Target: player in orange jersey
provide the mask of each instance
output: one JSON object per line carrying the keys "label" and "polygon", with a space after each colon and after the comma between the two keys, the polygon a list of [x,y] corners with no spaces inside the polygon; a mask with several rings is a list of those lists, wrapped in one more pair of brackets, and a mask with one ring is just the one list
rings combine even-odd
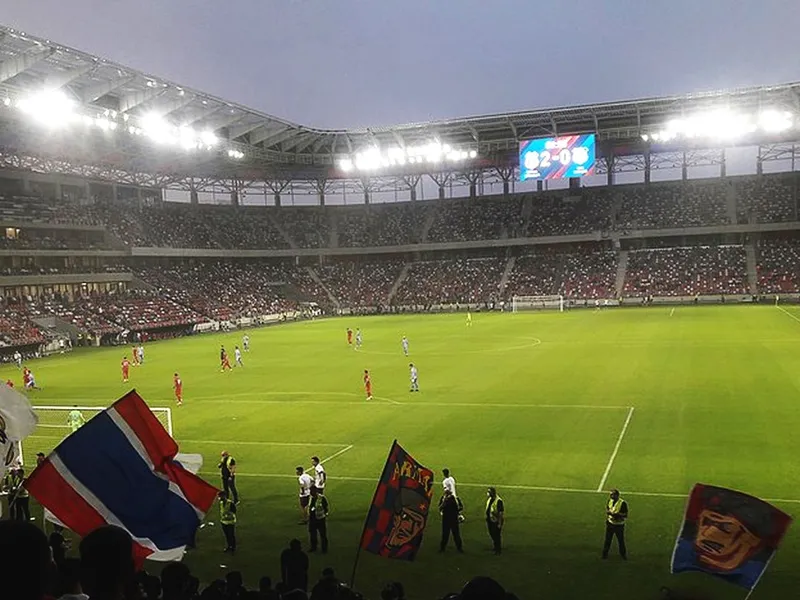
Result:
{"label": "player in orange jersey", "polygon": [[123,382],[127,383],[129,379],[129,375],[130,363],[126,355],[121,362],[121,366]]}
{"label": "player in orange jersey", "polygon": [[12,380],[11,379],[7,379],[5,383],[6,386],[13,389],[14,388],[14,384]]}
{"label": "player in orange jersey", "polygon": [[177,405],[181,406],[183,402],[182,395],[182,381],[177,372],[175,372],[173,379],[173,387],[176,399]]}
{"label": "player in orange jersey", "polygon": [[220,353],[221,371],[222,373],[226,370],[232,370],[232,369],[227,352],[224,347],[221,347]]}
{"label": "player in orange jersey", "polygon": [[138,350],[136,346],[132,346],[132,355],[133,365],[135,366],[139,366],[138,354]]}
{"label": "player in orange jersey", "polygon": [[372,389],[371,378],[368,370],[365,368],[363,377],[366,396],[366,400],[372,400],[373,396],[372,395]]}
{"label": "player in orange jersey", "polygon": [[346,331],[347,337],[347,343],[352,346],[353,340],[353,333],[352,329],[348,327]]}

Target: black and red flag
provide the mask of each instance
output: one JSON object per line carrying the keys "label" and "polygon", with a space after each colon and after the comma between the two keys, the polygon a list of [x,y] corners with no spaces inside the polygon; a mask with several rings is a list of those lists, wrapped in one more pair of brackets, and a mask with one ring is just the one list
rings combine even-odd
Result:
{"label": "black and red flag", "polygon": [[420,547],[432,499],[434,479],[433,472],[419,463],[398,444],[395,439],[375,493],[365,525],[360,544],[360,549],[388,558],[413,561]]}

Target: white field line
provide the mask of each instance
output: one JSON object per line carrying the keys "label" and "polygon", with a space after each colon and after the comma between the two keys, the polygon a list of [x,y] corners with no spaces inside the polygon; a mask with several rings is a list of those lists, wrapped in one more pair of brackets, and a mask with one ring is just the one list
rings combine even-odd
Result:
{"label": "white field line", "polygon": [[783,308],[782,306],[776,305],[776,309],[777,308],[788,316],[796,321],[800,322],[800,318]]}
{"label": "white field line", "polygon": [[673,316],[675,311],[675,307],[672,307],[671,312],[670,310],[670,315],[668,316],[672,317]]}
{"label": "white field line", "polygon": [[[210,445],[228,445],[232,446],[241,445],[299,447],[324,446],[351,449],[353,445],[338,443],[310,442],[285,442],[263,441],[220,440],[202,440],[180,439],[179,443],[199,444]],[[34,434],[25,439],[63,439],[64,435],[50,435]]]}
{"label": "white field line", "polygon": [[320,460],[320,464],[323,464],[351,450],[354,446],[351,444],[342,449],[330,456]]}
{"label": "white field line", "polygon": [[634,412],[634,407],[630,407],[627,416],[613,451],[609,460],[607,466],[596,491],[598,492],[602,492],[612,468],[622,442],[632,417]]}
{"label": "white field line", "polygon": [[[493,486],[499,489],[538,492],[586,494],[592,495],[605,494],[603,490],[542,486],[506,485],[495,482],[491,483],[472,483],[460,481],[456,484],[463,487],[478,488],[486,488]],[[622,489],[622,493],[627,496],[640,497],[670,498],[687,500],[689,492],[681,493],[631,491]],[[254,473],[238,472],[237,477],[289,479],[296,479],[296,475],[288,474]],[[377,477],[335,476],[333,480],[377,484]],[[800,504],[800,499],[768,498],[764,501],[778,503]],[[201,471],[201,475],[217,475],[213,472]]]}

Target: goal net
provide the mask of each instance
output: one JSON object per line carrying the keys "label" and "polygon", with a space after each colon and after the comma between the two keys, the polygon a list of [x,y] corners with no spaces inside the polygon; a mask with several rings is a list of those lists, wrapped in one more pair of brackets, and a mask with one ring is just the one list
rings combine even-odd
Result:
{"label": "goal net", "polygon": [[512,311],[517,312],[525,310],[557,310],[563,313],[564,307],[564,299],[562,295],[544,295],[540,296],[512,296]]}
{"label": "goal net", "polygon": [[[36,432],[43,437],[54,438],[46,445],[54,446],[72,432],[68,420],[69,413],[74,410],[78,410],[87,422],[106,408],[99,406],[90,407],[82,406],[32,406],[33,409],[39,420]],[[173,434],[172,412],[170,408],[149,408],[172,437]],[[24,456],[20,446],[20,459]]]}

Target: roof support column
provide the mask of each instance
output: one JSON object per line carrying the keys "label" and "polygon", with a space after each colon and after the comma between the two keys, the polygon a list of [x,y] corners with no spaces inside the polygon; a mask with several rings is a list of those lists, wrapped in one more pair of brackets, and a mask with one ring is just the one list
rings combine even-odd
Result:
{"label": "roof support column", "polygon": [[417,186],[421,178],[421,175],[408,175],[402,177],[402,181],[406,184],[409,190],[410,194],[410,199],[412,202],[417,200]]}
{"label": "roof support column", "polygon": [[512,178],[514,174],[514,169],[511,167],[500,167],[495,169],[498,175],[501,179],[503,183],[503,196],[508,196],[510,192],[510,183]]}
{"label": "roof support column", "polygon": [[428,176],[438,185],[438,198],[443,201],[446,197],[446,188],[447,184],[452,178],[452,173],[433,173]]}
{"label": "roof support column", "polygon": [[320,206],[325,206],[325,197],[326,193],[329,188],[329,181],[326,179],[317,179],[314,183],[314,188],[317,193],[319,198]]}
{"label": "roof support column", "polygon": [[606,158],[607,174],[607,185],[610,186],[614,185],[614,181],[615,155],[611,151]]}
{"label": "roof support column", "polygon": [[276,208],[281,206],[281,194],[286,188],[290,184],[291,180],[274,180],[266,179],[265,184],[270,191],[272,191],[275,204]]}
{"label": "roof support column", "polygon": [[651,166],[651,152],[649,148],[644,152],[644,180],[645,184],[650,184],[651,180],[651,175],[652,171]]}

